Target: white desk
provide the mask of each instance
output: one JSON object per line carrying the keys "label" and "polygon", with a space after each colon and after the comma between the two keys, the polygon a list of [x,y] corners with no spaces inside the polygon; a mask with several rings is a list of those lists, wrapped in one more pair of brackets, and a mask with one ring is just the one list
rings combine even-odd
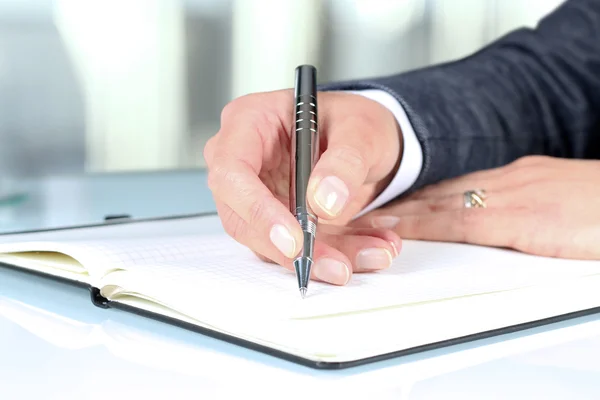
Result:
{"label": "white desk", "polygon": [[[357,398],[388,399],[600,399],[600,316],[591,316],[542,328],[341,371],[320,371],[296,365],[178,328],[115,310],[106,310],[93,307],[85,290],[15,271],[0,268],[0,399],[106,399],[115,398],[188,399],[242,398],[253,397],[285,399]],[[52,223],[76,224],[97,222],[108,213],[127,213],[142,217],[212,210],[213,206],[201,172],[188,171],[176,173],[116,175],[63,179],[59,183],[79,192],[77,212],[64,211],[58,198],[54,200],[55,208],[40,209],[36,218],[27,217],[21,225],[29,230],[36,219],[45,227]],[[37,186],[36,198],[44,198],[42,187],[49,188],[53,185],[49,180]],[[71,193],[63,190],[66,205]],[[18,218],[13,220],[13,228],[18,226]]]}

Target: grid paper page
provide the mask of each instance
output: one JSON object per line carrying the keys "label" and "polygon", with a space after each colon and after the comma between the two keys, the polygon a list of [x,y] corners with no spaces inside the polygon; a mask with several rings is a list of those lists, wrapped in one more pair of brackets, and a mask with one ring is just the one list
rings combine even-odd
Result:
{"label": "grid paper page", "polygon": [[[63,268],[59,268],[41,263],[35,263],[35,258],[30,258],[34,263],[11,263],[20,267],[91,284],[96,286],[105,274],[113,270],[117,270],[130,263],[130,258],[127,251],[117,250],[113,252],[110,248],[95,246],[105,240],[109,240],[113,243],[117,240],[132,238],[145,239],[159,238],[166,236],[211,234],[217,232],[224,232],[220,220],[217,215],[204,215],[182,218],[174,218],[150,220],[136,220],[125,223],[111,223],[94,226],[23,233],[0,235],[0,256],[4,253],[29,252],[42,252],[66,254],[83,266],[82,273],[74,274],[65,272]],[[12,259],[6,260],[10,265]]]}
{"label": "grid paper page", "polygon": [[197,312],[207,300],[220,312],[227,308],[240,312],[250,310],[255,318],[258,312],[269,316],[300,317],[350,312],[394,305],[411,304],[551,283],[577,277],[600,273],[600,262],[563,260],[537,257],[506,250],[456,244],[405,241],[401,254],[390,269],[376,273],[356,274],[347,286],[340,287],[312,281],[309,286],[309,297],[301,301],[294,273],[279,266],[260,261],[252,252],[225,235],[192,235],[157,239],[97,242],[93,247],[103,252],[130,273],[127,289],[144,294],[180,311]]}
{"label": "grid paper page", "polygon": [[[124,289],[142,294],[182,312],[205,312],[204,302],[218,305],[215,312],[250,312],[255,318],[258,311],[267,316],[298,317],[333,314],[398,305],[404,305],[536,285],[600,272],[600,263],[593,261],[578,261],[542,258],[505,250],[458,244],[405,241],[400,255],[389,270],[366,274],[355,274],[347,286],[339,287],[313,281],[309,285],[308,299],[300,300],[294,273],[276,265],[262,262],[248,249],[224,234],[211,235],[190,235],[85,241],[71,241],[59,243],[44,242],[7,245],[14,251],[59,251],[78,259],[91,273],[94,284],[98,284],[107,271],[126,270],[129,277]],[[111,284],[110,275],[102,281]],[[0,246],[0,253],[8,248]]]}
{"label": "grid paper page", "polygon": [[[128,293],[152,300],[209,327],[296,352],[352,358],[370,355],[458,336],[534,318],[580,309],[596,303],[600,262],[552,259],[532,256],[511,251],[456,244],[405,241],[400,255],[389,270],[355,276],[347,286],[339,287],[311,281],[308,299],[300,299],[294,273],[279,266],[262,262],[248,249],[225,235],[182,235],[165,237],[19,244],[23,251],[48,249],[65,252],[97,271],[114,270],[98,283],[123,287]],[[532,291],[500,292],[472,299],[466,296],[537,285]],[[374,330],[378,332],[378,341],[365,340]],[[319,318],[323,316],[338,316],[344,313],[352,317]],[[587,277],[583,284],[578,277]],[[378,312],[356,313],[361,310]]]}

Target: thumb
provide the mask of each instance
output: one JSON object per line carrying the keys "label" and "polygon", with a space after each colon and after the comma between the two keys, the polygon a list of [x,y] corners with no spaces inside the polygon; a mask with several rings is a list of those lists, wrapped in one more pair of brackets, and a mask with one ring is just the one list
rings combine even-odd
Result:
{"label": "thumb", "polygon": [[308,198],[312,209],[320,219],[330,220],[345,217],[351,217],[363,207],[374,197],[375,184],[390,176],[397,162],[400,152],[400,137],[395,119],[389,111],[377,103],[361,98],[360,100],[371,102],[361,114],[365,117],[347,116],[336,119],[343,122],[333,127],[331,123],[332,118],[328,118],[328,126],[324,128],[326,149],[315,165],[308,188]]}

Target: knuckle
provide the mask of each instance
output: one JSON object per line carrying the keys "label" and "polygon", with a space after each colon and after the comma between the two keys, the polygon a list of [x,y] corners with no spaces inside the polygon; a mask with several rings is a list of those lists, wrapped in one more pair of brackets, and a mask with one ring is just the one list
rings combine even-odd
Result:
{"label": "knuckle", "polygon": [[210,165],[212,161],[212,157],[214,153],[215,143],[216,139],[213,135],[206,143],[203,150],[203,155],[205,162],[206,160],[207,165]]}
{"label": "knuckle", "polygon": [[430,200],[426,202],[426,207],[425,207],[427,212],[432,213],[442,210],[441,209],[440,201],[438,200]]}
{"label": "knuckle", "polygon": [[430,212],[436,212],[445,211],[451,209],[448,201],[446,197],[443,197],[439,198],[435,198],[427,202],[427,211]]}
{"label": "knuckle", "polygon": [[351,146],[341,146],[334,149],[332,156],[336,161],[349,175],[353,175],[363,177],[366,175],[367,169],[367,164],[360,150]]}
{"label": "knuckle", "polygon": [[212,191],[216,191],[218,188],[218,184],[220,180],[219,177],[220,172],[221,174],[221,167],[215,162],[213,166],[209,168],[207,178],[207,185]]}
{"label": "knuckle", "polygon": [[265,217],[267,212],[267,208],[264,201],[259,198],[251,201],[248,210],[248,219],[249,225],[255,227],[260,226],[263,221]]}
{"label": "knuckle", "polygon": [[231,101],[224,106],[221,112],[220,118],[222,123],[226,122],[234,116],[235,116],[239,109],[239,107],[240,99],[238,98]]}
{"label": "knuckle", "polygon": [[[529,163],[531,164],[523,164],[518,168],[511,171],[509,175],[511,180],[512,181],[519,184],[525,184],[537,181],[543,179],[547,171],[539,164]],[[549,177],[552,179],[553,177]]]}
{"label": "knuckle", "polygon": [[225,105],[222,110],[220,118],[222,124],[239,117],[239,116],[242,111],[245,113],[245,117],[251,116],[255,113],[249,112],[257,109],[258,98],[258,94],[247,94],[234,99]]}
{"label": "knuckle", "polygon": [[208,170],[207,179],[207,185],[210,190],[214,192],[217,190],[217,186],[218,178],[214,175],[216,175],[215,170],[216,169],[212,168]]}
{"label": "knuckle", "polygon": [[224,182],[228,182],[232,180],[232,174],[226,166],[218,159],[213,159],[213,166],[209,170],[207,178],[207,184],[210,189],[217,193],[222,186]]}
{"label": "knuckle", "polygon": [[413,215],[408,218],[403,219],[401,223],[396,226],[395,231],[396,233],[405,238],[415,239],[419,239],[421,237],[417,234],[419,233],[419,228],[421,225],[422,217],[419,215]]}
{"label": "knuckle", "polygon": [[223,223],[224,229],[227,234],[237,241],[241,243],[247,231],[247,226],[245,222],[231,211],[229,218],[226,218]]}
{"label": "knuckle", "polygon": [[521,168],[524,167],[529,167],[536,166],[546,161],[549,157],[544,155],[528,155],[530,156],[526,156],[516,159],[518,160],[513,161],[513,166]]}
{"label": "knuckle", "polygon": [[521,167],[529,164],[530,162],[530,158],[526,156],[527,157],[522,157],[518,158],[510,163],[511,166],[514,167]]}

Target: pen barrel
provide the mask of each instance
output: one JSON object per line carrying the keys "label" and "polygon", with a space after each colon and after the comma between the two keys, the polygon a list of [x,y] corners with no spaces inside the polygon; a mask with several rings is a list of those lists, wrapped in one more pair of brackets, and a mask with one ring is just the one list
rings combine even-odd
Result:
{"label": "pen barrel", "polygon": [[291,148],[290,207],[292,212],[298,220],[303,230],[307,232],[312,232],[313,236],[316,231],[316,218],[311,211],[307,199],[307,189],[309,180],[318,156],[319,148],[318,113],[317,105],[316,70],[313,66],[304,65],[296,68],[294,123],[291,135],[292,150]]}

